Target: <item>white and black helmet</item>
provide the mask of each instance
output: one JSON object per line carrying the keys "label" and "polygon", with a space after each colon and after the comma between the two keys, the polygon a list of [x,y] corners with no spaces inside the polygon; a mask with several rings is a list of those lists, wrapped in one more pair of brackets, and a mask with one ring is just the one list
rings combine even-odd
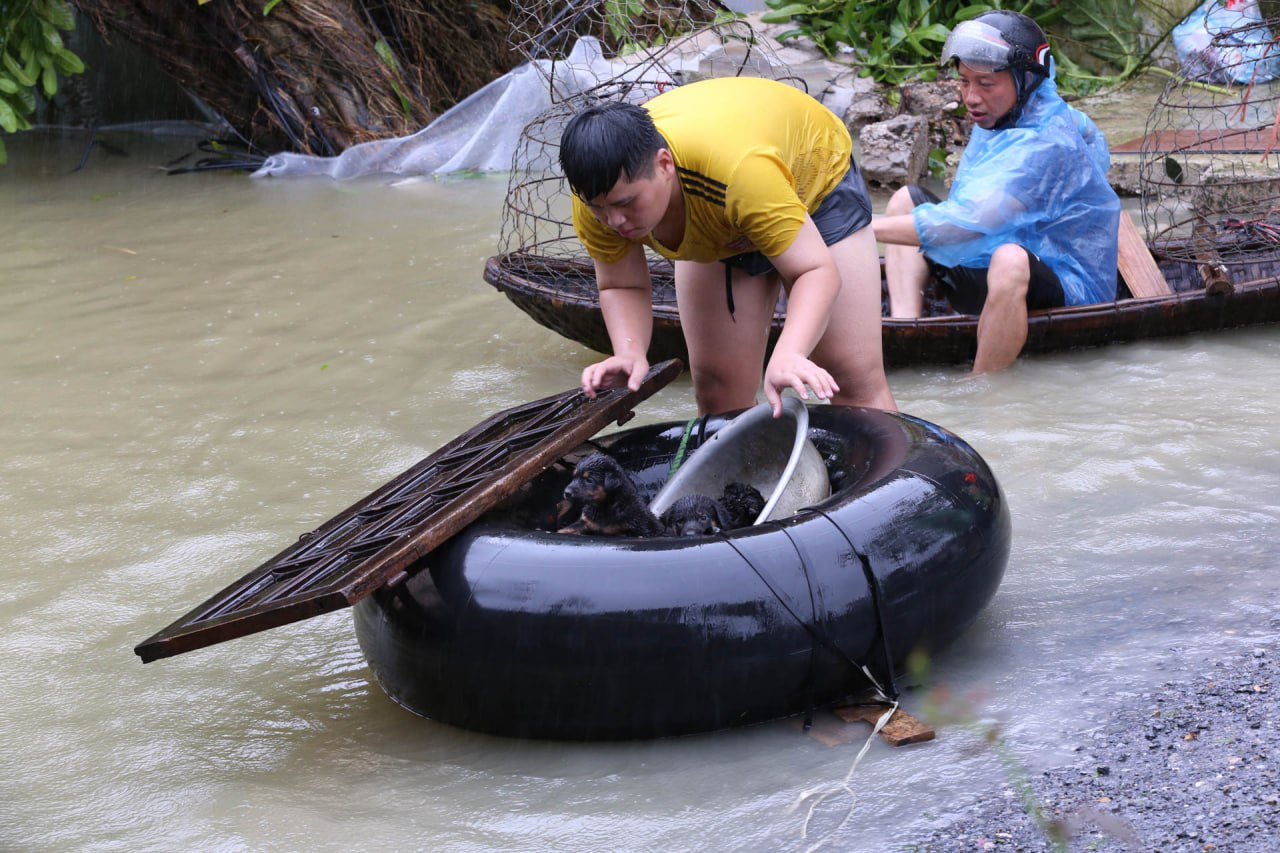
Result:
{"label": "white and black helmet", "polygon": [[1031,93],[1052,74],[1052,60],[1047,37],[1039,25],[1030,17],[1013,11],[993,10],[956,24],[943,46],[940,63],[945,66],[958,61],[979,72],[988,73],[1007,70],[1012,72],[1018,94],[1017,113]]}

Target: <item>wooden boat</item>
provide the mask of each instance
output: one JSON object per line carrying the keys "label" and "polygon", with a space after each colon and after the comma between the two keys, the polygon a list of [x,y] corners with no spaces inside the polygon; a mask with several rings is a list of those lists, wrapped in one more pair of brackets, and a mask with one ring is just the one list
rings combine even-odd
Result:
{"label": "wooden boat", "polygon": [[802,437],[827,475],[826,498],[782,518],[712,536],[637,538],[570,537],[547,529],[574,460],[589,450],[606,449],[624,464],[646,496],[660,490],[677,452],[692,462],[735,422],[725,417],[648,425],[599,436],[600,422],[627,418],[633,405],[679,374],[680,363],[656,364],[639,392],[607,391],[591,402],[576,390],[493,416],[290,546],[134,649],[146,662],[354,604],[355,633],[377,681],[392,699],[416,713],[456,726],[504,735],[577,739],[639,738],[703,731],[767,720],[863,695],[873,681],[890,696],[908,652],[943,648],[968,628],[991,599],[1003,576],[1010,545],[1010,516],[995,476],[971,446],[939,427],[908,415],[836,406],[807,408]]}
{"label": "wooden boat", "polygon": [[[1280,321],[1280,250],[1215,257],[1211,246],[1197,253],[1180,244],[1151,247],[1151,253],[1167,287],[1145,291],[1154,295],[1134,296],[1138,289],[1121,275],[1116,302],[1031,312],[1024,354],[1050,352]],[[611,353],[590,262],[515,252],[487,259],[483,278],[538,323],[597,352]],[[889,319],[887,290],[884,294],[883,346],[886,366],[971,363],[976,351],[977,316],[956,314],[936,289],[926,293],[926,316],[916,319]],[[679,322],[670,263],[663,261],[651,263],[653,286],[653,332],[649,359],[688,358]],[[776,310],[770,342],[776,341],[785,317],[785,297]]]}

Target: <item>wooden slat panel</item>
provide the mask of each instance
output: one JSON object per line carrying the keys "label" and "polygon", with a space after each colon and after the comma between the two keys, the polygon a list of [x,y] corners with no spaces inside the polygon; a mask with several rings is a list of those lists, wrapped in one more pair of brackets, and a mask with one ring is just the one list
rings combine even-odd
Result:
{"label": "wooden slat panel", "polygon": [[620,389],[601,392],[593,402],[577,389],[516,407],[490,417],[288,547],[181,618],[134,648],[145,663],[350,606],[391,580],[398,579],[416,561],[518,489],[553,462],[609,424],[629,419],[635,406],[674,379],[683,368],[679,361],[672,360],[653,366],[638,393]]}
{"label": "wooden slat panel", "polygon": [[1128,213],[1122,210],[1119,218],[1118,261],[1119,270],[1134,297],[1140,298],[1171,295],[1172,291]]}

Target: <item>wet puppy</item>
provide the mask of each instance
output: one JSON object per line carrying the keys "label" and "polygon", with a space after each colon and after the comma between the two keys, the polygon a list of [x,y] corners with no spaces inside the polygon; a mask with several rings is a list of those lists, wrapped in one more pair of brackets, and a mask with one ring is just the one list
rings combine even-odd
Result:
{"label": "wet puppy", "polygon": [[754,487],[748,484],[739,482],[731,482],[726,485],[720,502],[731,522],[727,527],[740,527],[753,525],[766,503],[762,494]]}
{"label": "wet puppy", "polygon": [[679,536],[714,534],[733,526],[727,513],[721,503],[703,494],[689,494],[677,499],[659,518],[669,534]]}
{"label": "wet puppy", "polygon": [[664,534],[664,528],[640,498],[629,476],[613,458],[603,453],[593,453],[580,461],[576,466],[571,480],[564,490],[561,511],[571,516],[576,506],[579,513],[577,519],[559,529],[559,533],[616,536],[655,536]]}

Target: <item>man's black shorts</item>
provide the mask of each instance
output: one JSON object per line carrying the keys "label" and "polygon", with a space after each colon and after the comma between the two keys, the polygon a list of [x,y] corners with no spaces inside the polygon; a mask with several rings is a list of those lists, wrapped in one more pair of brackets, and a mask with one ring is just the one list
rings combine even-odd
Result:
{"label": "man's black shorts", "polygon": [[[855,162],[851,157],[849,170],[841,181],[820,201],[818,208],[810,214],[827,246],[833,245],[869,224],[872,216],[872,204],[863,178]],[[741,269],[753,276],[762,275],[774,271],[773,265],[765,255],[757,250],[733,256],[722,261],[728,266]]]}
{"label": "man's black shorts", "polygon": [[[932,276],[942,284],[949,302],[960,313],[976,315],[980,313],[987,297],[987,267],[946,267],[931,260],[925,255]],[[1040,260],[1034,253],[1027,251],[1030,264],[1030,279],[1026,301],[1028,310],[1062,307],[1065,303],[1065,297],[1058,275]],[[941,200],[926,188],[909,184],[908,188],[913,204],[937,203]]]}

